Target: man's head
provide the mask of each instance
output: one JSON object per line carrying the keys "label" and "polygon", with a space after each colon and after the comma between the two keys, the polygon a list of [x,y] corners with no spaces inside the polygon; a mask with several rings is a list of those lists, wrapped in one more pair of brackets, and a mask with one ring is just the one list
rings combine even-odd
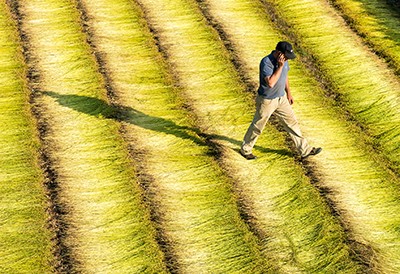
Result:
{"label": "man's head", "polygon": [[294,52],[293,51],[292,45],[288,42],[285,41],[281,41],[277,44],[276,49],[276,50],[284,54],[284,56],[288,59],[294,59],[296,56]]}

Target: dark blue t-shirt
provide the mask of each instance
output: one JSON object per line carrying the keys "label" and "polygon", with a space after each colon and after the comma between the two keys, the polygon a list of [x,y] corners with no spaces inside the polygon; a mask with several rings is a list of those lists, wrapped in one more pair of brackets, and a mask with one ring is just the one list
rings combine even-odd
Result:
{"label": "dark blue t-shirt", "polygon": [[265,77],[270,76],[277,70],[278,66],[278,62],[273,55],[274,51],[272,51],[269,55],[263,58],[260,63],[260,69],[259,73],[260,81],[260,85],[257,93],[267,99],[273,99],[279,97],[285,96],[285,89],[286,81],[289,69],[289,65],[287,61],[285,63],[283,67],[281,75],[274,87],[270,88],[265,80]]}

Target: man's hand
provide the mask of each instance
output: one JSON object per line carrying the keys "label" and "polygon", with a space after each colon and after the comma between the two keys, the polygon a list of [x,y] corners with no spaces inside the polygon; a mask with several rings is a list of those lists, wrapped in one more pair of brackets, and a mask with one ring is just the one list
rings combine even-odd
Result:
{"label": "man's hand", "polygon": [[277,57],[278,67],[272,75],[265,77],[265,80],[270,88],[273,88],[277,82],[281,75],[283,68],[284,65],[287,60],[283,53],[279,52],[278,53]]}
{"label": "man's hand", "polygon": [[291,94],[287,94],[287,98],[291,106],[292,104],[293,106],[294,100]]}
{"label": "man's hand", "polygon": [[283,67],[286,60],[287,60],[283,53],[279,53],[277,61],[278,61],[278,65],[279,67]]}
{"label": "man's hand", "polygon": [[285,85],[285,89],[287,98],[290,105],[293,105],[294,101],[294,100],[291,93],[289,81],[289,77],[287,77]]}

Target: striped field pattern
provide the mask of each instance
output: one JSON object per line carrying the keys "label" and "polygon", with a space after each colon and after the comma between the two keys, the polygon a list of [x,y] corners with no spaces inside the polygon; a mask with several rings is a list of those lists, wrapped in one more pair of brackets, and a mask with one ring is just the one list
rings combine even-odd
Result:
{"label": "striped field pattern", "polygon": [[[0,144],[0,273],[250,273],[400,273],[400,74],[399,9],[389,1],[365,0],[8,0],[0,2]],[[259,62],[281,39],[291,42],[298,57],[290,63],[289,80],[295,103],[293,107],[304,134],[312,145],[323,147],[322,154],[302,160],[287,135],[273,116],[253,150],[258,160],[247,161],[239,153],[241,142],[254,114]]]}

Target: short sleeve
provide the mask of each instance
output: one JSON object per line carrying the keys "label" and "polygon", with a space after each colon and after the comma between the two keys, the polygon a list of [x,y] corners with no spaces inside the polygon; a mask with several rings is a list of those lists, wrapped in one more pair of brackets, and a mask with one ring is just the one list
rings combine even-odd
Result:
{"label": "short sleeve", "polygon": [[273,64],[272,64],[268,58],[265,58],[262,63],[261,66],[261,72],[263,80],[264,78],[272,75],[274,70]]}

